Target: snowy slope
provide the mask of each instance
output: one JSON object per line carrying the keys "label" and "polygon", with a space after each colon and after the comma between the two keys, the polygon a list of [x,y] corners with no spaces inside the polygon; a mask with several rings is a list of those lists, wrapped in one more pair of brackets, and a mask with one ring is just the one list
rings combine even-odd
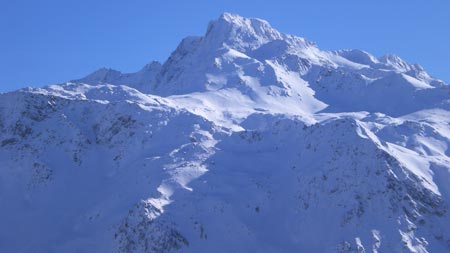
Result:
{"label": "snowy slope", "polygon": [[377,57],[360,50],[322,51],[317,45],[302,38],[277,32],[267,21],[225,13],[209,24],[205,35],[185,38],[164,64],[152,62],[134,74],[103,68],[81,79],[42,88],[29,88],[0,95],[0,204],[0,252],[422,252],[450,252],[450,88],[444,82],[429,76],[420,65],[407,63],[396,55]]}

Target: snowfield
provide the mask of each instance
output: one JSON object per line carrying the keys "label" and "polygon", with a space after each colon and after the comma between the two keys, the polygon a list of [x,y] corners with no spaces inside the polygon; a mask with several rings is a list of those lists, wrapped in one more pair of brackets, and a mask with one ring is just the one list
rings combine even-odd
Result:
{"label": "snowfield", "polygon": [[277,32],[267,21],[225,13],[209,24],[205,36],[185,38],[164,64],[152,62],[134,74],[103,68],[81,79],[42,88],[28,88],[0,95],[0,252],[313,252],[336,253],[365,252],[392,253],[396,252],[433,253],[450,252],[450,86],[428,75],[420,65],[407,63],[395,55],[377,57],[360,50],[322,51],[317,45],[302,38]]}

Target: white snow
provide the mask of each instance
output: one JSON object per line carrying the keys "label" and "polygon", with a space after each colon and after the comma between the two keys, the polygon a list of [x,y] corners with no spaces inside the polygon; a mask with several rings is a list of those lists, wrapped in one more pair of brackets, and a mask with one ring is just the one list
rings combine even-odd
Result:
{"label": "white snow", "polygon": [[103,68],[81,79],[42,88],[29,88],[0,95],[0,204],[0,252],[370,252],[449,252],[450,220],[448,208],[450,203],[450,89],[442,81],[432,78],[418,64],[409,64],[394,54],[378,58],[362,50],[323,51],[315,44],[297,36],[284,34],[271,27],[267,21],[226,13],[210,23],[205,35],[185,38],[164,64],[152,62],[134,74]]}

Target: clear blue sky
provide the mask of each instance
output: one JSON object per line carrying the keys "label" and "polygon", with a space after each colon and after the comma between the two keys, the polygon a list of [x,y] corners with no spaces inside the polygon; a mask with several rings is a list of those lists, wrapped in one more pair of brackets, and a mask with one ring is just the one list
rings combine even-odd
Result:
{"label": "clear blue sky", "polygon": [[310,1],[288,0],[265,1],[227,0],[132,0],[124,1],[108,0],[0,0],[0,92],[8,91],[27,86],[39,86],[62,82],[81,77],[100,67],[109,67],[126,72],[136,71],[152,60],[165,61],[183,37],[190,35],[201,35],[205,32],[208,21],[216,18],[225,11],[251,17],[257,17],[268,20],[274,27],[283,32],[301,36],[315,42],[323,49],[341,49],[356,48],[365,50],[377,56],[387,53],[394,53],[413,63],[418,63],[425,67],[431,75],[450,82],[450,0],[318,0]]}

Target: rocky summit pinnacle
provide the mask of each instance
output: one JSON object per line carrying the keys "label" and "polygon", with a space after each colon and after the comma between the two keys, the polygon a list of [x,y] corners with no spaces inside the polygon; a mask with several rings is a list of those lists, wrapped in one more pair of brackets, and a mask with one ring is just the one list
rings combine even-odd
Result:
{"label": "rocky summit pinnacle", "polygon": [[252,50],[268,42],[275,40],[282,40],[283,36],[282,34],[270,26],[268,22],[263,20],[246,18],[236,15],[228,13],[223,13],[218,20],[210,22],[206,33],[204,37],[205,42],[210,46],[213,47],[227,46],[240,51]]}
{"label": "rocky summit pinnacle", "polygon": [[124,73],[104,67],[85,77],[62,84],[20,90],[0,95],[0,203],[4,203],[0,211],[0,252],[323,252],[327,253],[376,252],[450,253],[450,88],[446,83],[429,75],[420,65],[408,63],[395,55],[378,57],[357,49],[328,51],[303,38],[279,32],[263,20],[225,13],[209,24],[204,35],[184,38],[165,63],[153,62],[134,73]]}

